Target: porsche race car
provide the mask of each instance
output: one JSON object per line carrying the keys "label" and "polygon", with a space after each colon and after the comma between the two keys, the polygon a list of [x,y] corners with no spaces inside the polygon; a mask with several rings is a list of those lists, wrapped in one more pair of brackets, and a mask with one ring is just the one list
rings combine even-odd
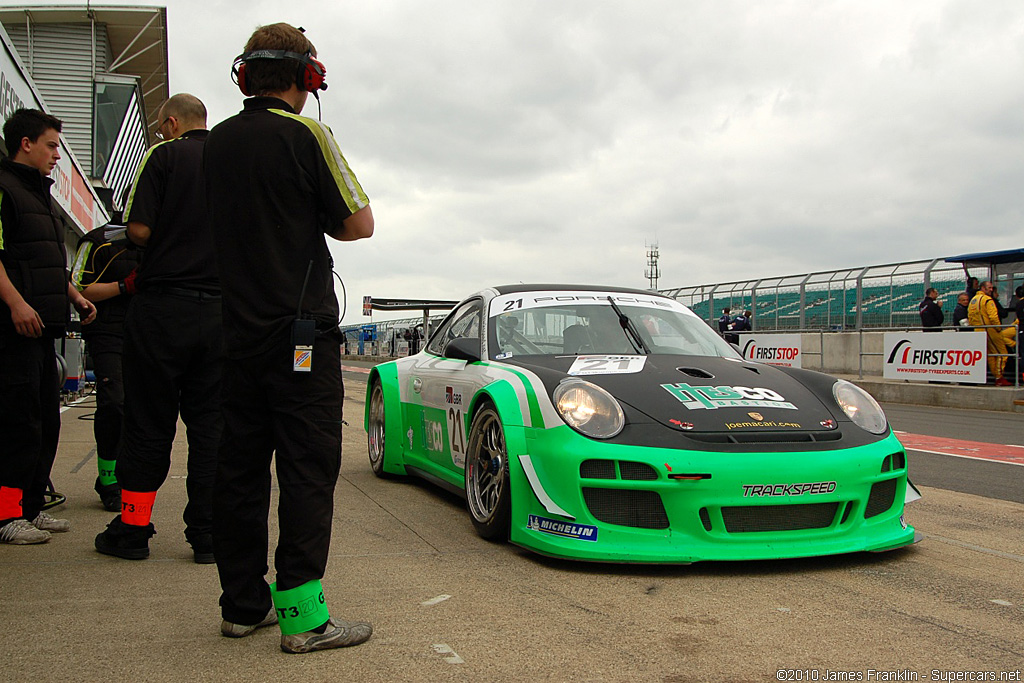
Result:
{"label": "porsche race car", "polygon": [[471,521],[481,538],[509,541],[546,556],[595,561],[659,563],[785,558],[895,549],[915,542],[915,530],[904,521],[904,502],[917,496],[907,480],[907,456],[874,398],[855,385],[820,373],[750,362],[678,301],[648,291],[572,285],[512,285],[487,289],[462,300],[434,331],[422,352],[375,366],[368,377],[365,419],[370,467],[379,476],[416,475],[465,497]]}

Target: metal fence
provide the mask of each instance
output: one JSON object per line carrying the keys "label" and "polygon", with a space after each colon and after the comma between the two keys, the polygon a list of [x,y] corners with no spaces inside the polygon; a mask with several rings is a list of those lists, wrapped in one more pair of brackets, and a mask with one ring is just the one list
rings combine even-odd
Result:
{"label": "metal fence", "polygon": [[[927,287],[935,287],[944,303],[945,314],[951,315],[959,293],[964,291],[968,274],[982,280],[990,278],[989,268],[944,262],[942,258],[731,282],[657,290],[686,305],[708,322],[716,320],[725,306],[731,308],[733,316],[744,310],[753,311],[754,329],[761,331],[830,330],[834,331],[884,327],[913,326],[919,323],[918,305]],[[1024,280],[1024,275],[1017,273],[996,281],[1005,303],[1015,286]]]}
{"label": "metal fence", "polygon": [[[950,323],[958,294],[965,291],[967,276],[994,280],[1002,302],[1008,302],[1016,286],[1024,283],[1024,264],[1003,272],[993,272],[987,266],[950,263],[938,258],[871,266],[658,290],[662,294],[675,298],[710,323],[715,323],[723,307],[729,307],[734,315],[746,310],[753,311],[753,329],[760,332],[792,332],[837,331],[902,327],[911,328],[920,325],[918,306],[927,287],[936,287],[944,304],[943,309]],[[421,345],[430,332],[424,332],[422,315],[398,320],[342,326],[348,348],[358,347],[358,353],[368,355],[395,356],[407,330],[410,352]],[[428,328],[432,329],[445,318],[444,313],[430,316]]]}

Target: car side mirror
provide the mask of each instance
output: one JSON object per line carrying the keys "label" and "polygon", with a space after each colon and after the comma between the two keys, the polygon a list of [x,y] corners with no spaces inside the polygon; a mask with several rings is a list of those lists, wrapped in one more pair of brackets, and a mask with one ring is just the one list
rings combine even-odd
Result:
{"label": "car side mirror", "polygon": [[478,338],[463,337],[454,339],[447,344],[444,349],[444,356],[449,359],[464,360],[471,363],[481,361],[481,353],[480,342]]}

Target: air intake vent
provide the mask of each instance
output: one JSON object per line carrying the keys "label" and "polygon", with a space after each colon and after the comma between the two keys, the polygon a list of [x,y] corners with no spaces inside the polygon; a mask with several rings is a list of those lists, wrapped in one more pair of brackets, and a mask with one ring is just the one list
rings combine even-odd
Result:
{"label": "air intake vent", "polygon": [[839,502],[765,506],[745,506],[725,507],[721,509],[727,532],[732,533],[759,532],[768,531],[775,532],[825,528],[831,525],[836,516]]}
{"label": "air intake vent", "polygon": [[778,432],[759,431],[755,432],[710,432],[702,433],[686,432],[687,438],[706,443],[729,444],[761,444],[784,443],[809,443],[838,441],[842,439],[842,434],[837,431],[791,432]]}
{"label": "air intake vent", "polygon": [[625,526],[652,529],[665,529],[669,527],[667,515],[660,496],[657,492],[620,489],[611,489],[583,487],[582,492],[586,503],[592,516],[603,522]]}
{"label": "air intake vent", "polygon": [[590,479],[616,479],[615,460],[607,460],[591,459],[582,462],[580,466],[580,474],[581,478]]}
{"label": "air intake vent", "polygon": [[890,479],[885,481],[879,482],[873,485],[865,508],[865,519],[869,519],[885,512],[891,508],[895,499],[897,479]]}
{"label": "air intake vent", "polygon": [[699,516],[703,526],[705,530],[710,532],[712,528],[709,512],[708,512],[707,508],[701,508],[699,512]]}
{"label": "air intake vent", "polygon": [[622,479],[634,481],[653,481],[658,480],[658,472],[652,467],[644,463],[625,461],[620,461],[619,465]]}
{"label": "air intake vent", "polygon": [[680,367],[676,369],[682,373],[695,378],[706,379],[713,379],[714,375],[700,368],[688,367]]}

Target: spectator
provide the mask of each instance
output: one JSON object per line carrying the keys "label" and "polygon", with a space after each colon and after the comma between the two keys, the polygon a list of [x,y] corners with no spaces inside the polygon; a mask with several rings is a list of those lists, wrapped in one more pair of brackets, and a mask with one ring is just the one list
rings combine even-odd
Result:
{"label": "spectator", "polygon": [[966,293],[970,302],[977,293],[979,289],[979,281],[977,277],[971,276],[967,278],[966,285]]}
{"label": "spectator", "polygon": [[1000,301],[999,296],[998,288],[993,285],[993,290],[991,294],[992,298],[997,310],[997,314],[1000,322],[1005,321],[1011,311],[1006,308]]}
{"label": "spectator", "polygon": [[722,308],[722,314],[718,320],[718,330],[721,336],[727,338],[726,334],[729,329],[732,322],[731,315],[730,316],[731,308],[729,307]]}
{"label": "spectator", "polygon": [[87,325],[95,319],[96,309],[68,280],[63,226],[50,192],[54,181],[49,177],[59,159],[61,120],[36,109],[17,109],[2,127],[9,155],[0,161],[0,374],[0,543],[23,545],[48,542],[51,532],[69,531],[70,523],[42,511],[60,433],[60,401],[54,340],[65,336],[69,299]]}
{"label": "spectator", "polygon": [[934,287],[929,287],[926,291],[924,299],[919,303],[919,312],[923,328],[925,332],[935,332],[940,331],[944,321],[944,315],[941,308],[942,302],[938,300],[938,292]]}
{"label": "spectator", "polygon": [[962,292],[958,295],[957,304],[953,313],[953,323],[957,331],[973,331],[973,328],[969,327],[968,322],[968,305],[970,300],[966,292]]}
{"label": "spectator", "polygon": [[1024,329],[1024,285],[1017,287],[1015,291],[1017,299],[1015,308],[1017,331],[1017,338],[1018,360],[1016,370],[1021,372],[1021,378],[1024,383],[1024,344],[1020,343]]}
{"label": "spectator", "polygon": [[975,297],[970,302],[968,308],[968,321],[973,327],[986,326],[988,362],[989,369],[994,378],[996,386],[1008,386],[1012,383],[1008,381],[1003,376],[1007,358],[1007,348],[1016,345],[1013,338],[1015,331],[1012,327],[1001,330],[997,328],[1000,321],[993,297],[994,287],[990,281],[984,281]]}
{"label": "spectator", "polygon": [[[752,311],[748,309],[741,314],[736,316],[733,321],[731,329],[735,332],[748,332],[752,330]],[[737,337],[736,343],[739,343],[738,335],[733,335]]]}

